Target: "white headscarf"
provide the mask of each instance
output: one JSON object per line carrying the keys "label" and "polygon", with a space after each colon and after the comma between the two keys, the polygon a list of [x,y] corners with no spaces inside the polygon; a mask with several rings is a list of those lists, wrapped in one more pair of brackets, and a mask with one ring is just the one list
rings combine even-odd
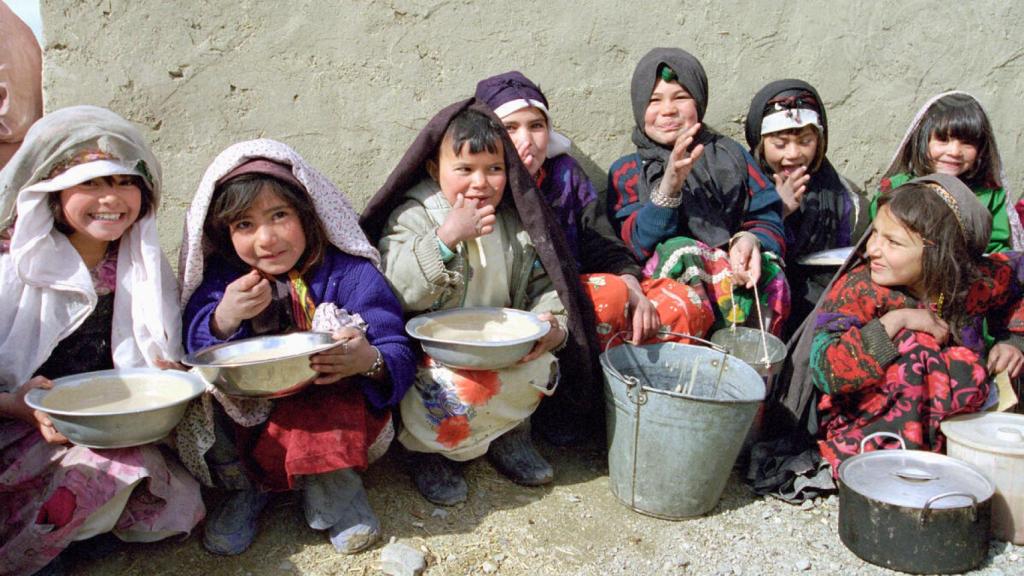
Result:
{"label": "white headscarf", "polygon": [[186,216],[184,237],[179,255],[179,270],[182,286],[181,302],[183,307],[202,281],[204,266],[203,241],[203,226],[217,183],[234,169],[252,159],[263,158],[291,166],[293,175],[302,183],[311,199],[331,243],[343,252],[369,259],[379,268],[379,253],[368,241],[358,222],[358,216],[346,197],[333,183],[304,160],[299,154],[286,144],[268,139],[257,139],[234,144],[219,154],[207,169],[195,194]]}
{"label": "white headscarf", "polygon": [[[910,140],[918,129],[928,111],[939,99],[952,95],[959,95],[966,96],[974,100],[980,108],[984,109],[980,102],[971,94],[961,91],[954,90],[938,94],[926,101],[916,114],[883,174],[891,174],[898,170],[903,152]],[[1008,217],[1011,235],[1011,245],[1013,250],[1018,251],[1024,250],[1024,226],[1011,200],[1012,196],[1005,173],[1005,169],[997,147],[994,147],[990,152],[999,160],[1000,170],[999,178],[1007,200],[1006,212]]]}
{"label": "white headscarf", "polygon": [[[0,391],[8,391],[28,380],[37,368],[46,361],[60,341],[75,331],[96,307],[97,297],[89,270],[66,236],[55,229],[49,202],[50,193],[74,179],[64,175],[80,166],[62,172],[58,167],[86,151],[98,151],[145,178],[152,190],[152,210],[134,223],[119,241],[111,342],[113,361],[115,367],[154,366],[157,359],[176,361],[181,358],[180,317],[175,278],[159,246],[155,214],[161,195],[161,167],[139,131],[130,123],[109,110],[90,106],[78,106],[55,111],[37,122],[27,134],[22,146],[0,174],[0,222],[5,229],[14,224],[9,253],[0,255],[0,285],[3,297],[0,301]],[[60,173],[49,178],[55,167]]]}

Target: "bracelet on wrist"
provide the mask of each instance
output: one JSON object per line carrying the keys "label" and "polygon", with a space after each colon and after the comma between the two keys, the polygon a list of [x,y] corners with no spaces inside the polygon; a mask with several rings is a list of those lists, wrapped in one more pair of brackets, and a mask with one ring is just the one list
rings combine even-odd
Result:
{"label": "bracelet on wrist", "polygon": [[383,356],[379,348],[373,346],[373,348],[376,353],[376,357],[371,367],[362,373],[363,376],[374,378],[380,377],[385,367]]}

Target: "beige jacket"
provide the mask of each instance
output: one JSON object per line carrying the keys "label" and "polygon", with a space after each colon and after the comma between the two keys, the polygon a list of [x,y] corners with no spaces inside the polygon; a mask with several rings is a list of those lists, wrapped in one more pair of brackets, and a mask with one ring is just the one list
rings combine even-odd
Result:
{"label": "beige jacket", "polygon": [[[434,180],[426,178],[407,192],[405,201],[390,215],[378,247],[381,253],[383,270],[407,314],[463,307],[468,278],[464,244],[457,247],[455,257],[445,264],[437,241],[436,231],[452,208]],[[537,257],[531,238],[523,228],[514,209],[505,204],[497,213],[503,235],[506,263],[510,273],[510,300],[512,308],[536,312],[551,312],[564,329],[567,319],[565,310],[547,274]]]}

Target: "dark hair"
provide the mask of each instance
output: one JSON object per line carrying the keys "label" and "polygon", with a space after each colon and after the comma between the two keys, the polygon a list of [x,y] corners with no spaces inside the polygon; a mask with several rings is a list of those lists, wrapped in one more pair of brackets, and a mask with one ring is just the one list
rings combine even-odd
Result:
{"label": "dark hair", "polygon": [[998,188],[1002,186],[1000,178],[1001,168],[994,136],[988,117],[978,102],[966,94],[950,94],[935,101],[925,113],[918,127],[901,153],[896,171],[909,172],[916,176],[924,176],[935,171],[929,158],[928,145],[932,136],[945,140],[954,138],[977,147],[977,157],[971,169],[959,177],[972,188],[979,187]]}
{"label": "dark hair", "polygon": [[[54,220],[54,228],[66,236],[72,234],[76,231],[65,219],[60,197],[60,192],[54,192],[49,194],[47,201]],[[128,177],[132,185],[136,186],[141,191],[141,200],[139,213],[136,221],[148,215],[154,208],[153,193],[147,181],[140,176],[133,175]],[[96,178],[113,187],[113,175]]]}
{"label": "dark hair", "polygon": [[765,137],[776,135],[797,135],[805,128],[809,127],[813,128],[817,141],[815,155],[808,167],[808,174],[812,174],[818,171],[824,161],[825,155],[825,147],[823,144],[823,139],[822,131],[812,124],[809,124],[802,127],[782,130],[762,135],[757,145],[754,150],[754,155],[763,171],[768,175],[772,175],[774,172],[766,160],[764,153],[764,143]]}
{"label": "dark hair", "polygon": [[262,174],[249,172],[218,186],[213,194],[204,224],[204,254],[208,256],[216,253],[242,267],[248,266],[238,257],[231,240],[230,225],[241,217],[243,213],[251,207],[262,191],[267,190],[281,197],[295,210],[302,225],[307,247],[295,267],[302,275],[321,262],[328,242],[327,234],[311,200],[306,192],[276,178]]}
{"label": "dark hair", "polygon": [[469,143],[469,152],[474,155],[485,151],[496,154],[500,151],[506,131],[505,127],[491,116],[480,111],[469,108],[457,114],[450,122],[441,142],[450,141],[454,153],[457,157],[465,144]]}
{"label": "dark hair", "polygon": [[970,252],[967,240],[953,211],[931,185],[922,183],[909,183],[879,197],[879,210],[884,206],[888,206],[891,213],[905,228],[920,235],[926,245],[922,253],[922,283],[928,297],[943,296],[943,317],[955,330],[951,330],[952,335],[957,336],[967,317],[965,302],[969,287],[981,275],[978,265],[983,255]]}

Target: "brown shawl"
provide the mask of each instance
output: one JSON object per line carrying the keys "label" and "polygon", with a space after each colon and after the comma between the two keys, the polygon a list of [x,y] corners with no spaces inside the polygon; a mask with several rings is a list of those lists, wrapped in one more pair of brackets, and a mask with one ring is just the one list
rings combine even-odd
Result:
{"label": "brown shawl", "polygon": [[[573,414],[586,413],[599,408],[600,370],[597,360],[599,350],[594,329],[596,322],[591,303],[583,291],[574,259],[556,220],[542,194],[517,155],[515,146],[507,135],[503,133],[504,152],[508,176],[506,198],[510,196],[524,228],[533,241],[541,261],[568,313],[569,336],[566,347],[558,354],[562,373],[572,376],[561,380],[558,393],[551,400]],[[474,99],[468,99],[448,106],[439,112],[423,129],[392,172],[383,186],[367,204],[359,221],[372,244],[378,244],[388,217],[403,201],[407,191],[427,176],[426,167],[428,161],[435,158],[449,124],[457,114],[471,107],[500,121],[487,105]]]}

